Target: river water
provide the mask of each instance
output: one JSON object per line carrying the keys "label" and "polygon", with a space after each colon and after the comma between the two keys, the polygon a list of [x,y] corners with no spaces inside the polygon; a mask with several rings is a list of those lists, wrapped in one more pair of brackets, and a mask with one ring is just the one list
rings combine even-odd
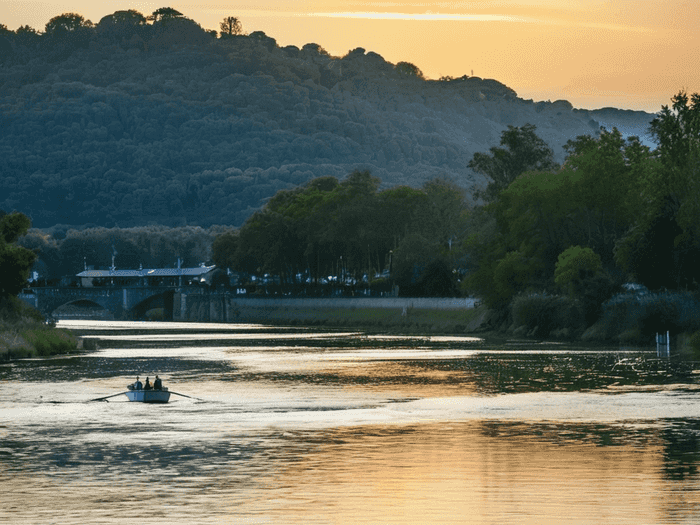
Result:
{"label": "river water", "polygon": [[[536,524],[672,524],[700,522],[700,363],[657,359],[654,352],[587,349],[512,341],[497,348],[468,337],[399,337],[241,325],[63,321],[59,324],[99,340],[99,350],[78,356],[18,361],[0,366],[0,523],[25,524],[224,523],[277,524],[412,523]],[[157,372],[174,394],[167,405],[132,404],[122,395],[98,403],[89,400],[121,393],[136,375],[153,377]]]}

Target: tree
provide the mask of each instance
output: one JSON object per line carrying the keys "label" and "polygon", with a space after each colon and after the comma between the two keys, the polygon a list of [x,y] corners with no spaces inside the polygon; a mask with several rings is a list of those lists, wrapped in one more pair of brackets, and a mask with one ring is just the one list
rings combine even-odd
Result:
{"label": "tree", "polygon": [[657,149],[663,168],[663,175],[658,181],[658,190],[669,198],[677,215],[677,220],[685,235],[700,236],[700,94],[696,93],[689,96],[682,90],[672,98],[672,109],[665,105],[650,125],[650,131],[658,145]]}
{"label": "tree", "polygon": [[15,212],[10,214],[5,214],[0,217],[0,299],[4,299],[9,296],[16,295],[21,291],[26,282],[32,265],[37,257],[31,250],[16,245],[17,240],[28,231],[31,223],[26,215]]}
{"label": "tree", "polygon": [[573,295],[578,283],[593,276],[602,270],[602,265],[600,257],[592,250],[587,247],[575,246],[571,246],[561,253],[558,257],[555,269],[554,279],[556,284]]}
{"label": "tree", "polygon": [[243,35],[243,29],[242,24],[238,18],[232,16],[228,16],[220,23],[221,35],[224,36]]}
{"label": "tree", "polygon": [[664,106],[650,126],[651,133],[658,145],[655,153],[659,160],[658,168],[642,178],[639,192],[642,196],[643,206],[638,215],[635,225],[616,247],[615,257],[618,264],[635,278],[651,289],[662,287],[668,288],[697,287],[700,282],[700,270],[696,262],[700,256],[700,93],[689,96],[682,91],[672,98],[672,107]]}
{"label": "tree", "polygon": [[238,232],[230,231],[217,236],[212,243],[212,259],[215,265],[220,268],[236,268],[236,257],[239,244],[239,236]]}
{"label": "tree", "polygon": [[107,37],[120,40],[130,38],[135,34],[143,37],[147,24],[147,18],[135,9],[117,11],[110,15],[103,17],[96,26],[98,33]]}
{"label": "tree", "polygon": [[184,15],[180,12],[170,7],[163,7],[156,10],[150,15],[147,18],[147,20],[153,22],[153,23],[165,20],[183,17]]}
{"label": "tree", "polygon": [[423,72],[419,68],[413,64],[408,62],[403,61],[399,62],[395,65],[395,70],[398,74],[402,76],[415,78],[423,80],[425,79]]}
{"label": "tree", "polygon": [[40,40],[40,36],[38,32],[33,28],[27,25],[20,26],[15,32],[16,36],[15,40],[17,44],[27,46],[31,46],[36,44]]}
{"label": "tree", "polygon": [[581,136],[567,142],[564,148],[569,154],[560,174],[572,182],[571,198],[577,203],[572,216],[580,227],[584,237],[572,240],[573,244],[587,245],[600,255],[606,268],[613,266],[613,254],[615,245],[629,230],[645,206],[641,197],[644,181],[654,176],[657,164],[648,147],[643,145],[637,137],[626,138],[614,127],[610,132],[602,128],[599,137]]}
{"label": "tree", "polygon": [[548,171],[556,169],[558,166],[553,157],[553,151],[535,132],[536,126],[528,123],[521,127],[510,126],[502,133],[500,144],[506,147],[492,147],[489,154],[476,152],[467,166],[490,179],[485,190],[476,193],[476,196],[490,202],[523,172],[528,171]]}
{"label": "tree", "polygon": [[86,20],[83,16],[76,13],[64,13],[49,20],[45,27],[45,35],[52,40],[68,45],[78,47],[85,47],[93,33],[94,24],[89,20]]}

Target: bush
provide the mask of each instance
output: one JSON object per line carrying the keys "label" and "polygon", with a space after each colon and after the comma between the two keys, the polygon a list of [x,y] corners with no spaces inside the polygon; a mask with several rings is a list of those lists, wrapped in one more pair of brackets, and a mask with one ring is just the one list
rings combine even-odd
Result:
{"label": "bush", "polygon": [[512,327],[521,332],[540,337],[550,335],[567,338],[581,332],[584,327],[584,316],[579,302],[569,297],[541,295],[534,295],[519,295],[511,302],[511,312],[513,323]]}
{"label": "bush", "polygon": [[603,304],[602,314],[600,320],[595,327],[596,338],[607,340],[619,339],[622,334],[638,333],[642,340],[652,341],[655,333],[662,333],[669,331],[673,334],[684,332],[693,332],[700,329],[700,304],[693,294],[685,292],[675,293],[666,292],[651,294],[636,294],[630,293],[617,295]]}

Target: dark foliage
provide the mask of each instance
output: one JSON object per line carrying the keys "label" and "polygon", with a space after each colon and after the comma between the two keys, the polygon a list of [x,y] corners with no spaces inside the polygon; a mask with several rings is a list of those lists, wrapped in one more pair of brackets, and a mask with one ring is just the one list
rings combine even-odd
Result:
{"label": "dark foliage", "polygon": [[32,251],[16,244],[17,240],[26,233],[31,224],[29,220],[25,215],[16,212],[0,216],[0,300],[4,300],[10,296],[17,295],[25,285],[36,256]]}

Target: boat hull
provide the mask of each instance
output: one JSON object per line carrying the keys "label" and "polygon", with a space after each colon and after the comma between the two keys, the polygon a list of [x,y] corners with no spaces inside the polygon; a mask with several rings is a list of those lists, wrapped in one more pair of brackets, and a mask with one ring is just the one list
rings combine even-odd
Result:
{"label": "boat hull", "polygon": [[132,390],[125,393],[129,401],[149,403],[166,403],[169,402],[170,392],[163,390]]}

